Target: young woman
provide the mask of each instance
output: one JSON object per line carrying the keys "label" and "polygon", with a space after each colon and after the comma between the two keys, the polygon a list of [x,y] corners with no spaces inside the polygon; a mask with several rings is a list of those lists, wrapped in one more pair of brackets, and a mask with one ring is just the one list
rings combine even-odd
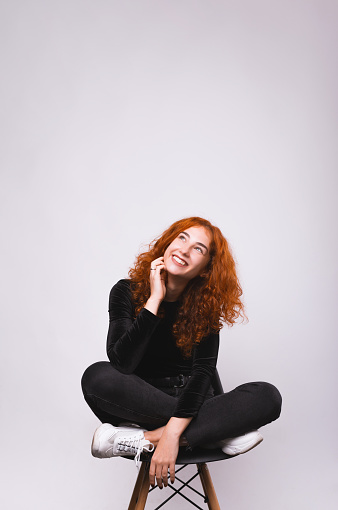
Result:
{"label": "young woman", "polygon": [[172,483],[179,446],[193,447],[218,442],[225,453],[233,455],[245,452],[257,445],[263,438],[256,429],[278,418],[281,410],[281,397],[277,389],[269,383],[259,382],[244,384],[225,394],[215,396],[211,383],[215,372],[219,343],[219,331],[224,323],[232,325],[238,317],[245,317],[241,298],[242,292],[236,273],[235,263],[226,240],[219,229],[206,220],[198,217],[192,217],[175,222],[136,259],[135,265],[129,272],[130,279],[119,281],[111,290],[109,302],[110,322],[107,343],[108,362],[98,362],[88,368],[82,377],[82,387],[86,401],[103,424],[95,432],[92,444],[92,455],[101,458],[123,455],[134,455],[138,462],[141,452],[153,452],[150,469],[150,481],[153,486],[156,480],[160,488],[168,484],[168,470]]}

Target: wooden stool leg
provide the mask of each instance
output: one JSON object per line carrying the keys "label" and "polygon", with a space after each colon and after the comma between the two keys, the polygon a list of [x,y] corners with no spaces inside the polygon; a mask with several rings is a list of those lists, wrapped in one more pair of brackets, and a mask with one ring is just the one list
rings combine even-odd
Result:
{"label": "wooden stool leg", "polygon": [[220,506],[217,498],[210,474],[206,463],[201,463],[197,465],[203,489],[205,495],[207,499],[207,503],[209,510],[220,510]]}
{"label": "wooden stool leg", "polygon": [[149,480],[149,470],[150,464],[147,462],[142,462],[142,464],[136,481],[129,505],[128,510],[144,510],[149,490],[150,483]]}

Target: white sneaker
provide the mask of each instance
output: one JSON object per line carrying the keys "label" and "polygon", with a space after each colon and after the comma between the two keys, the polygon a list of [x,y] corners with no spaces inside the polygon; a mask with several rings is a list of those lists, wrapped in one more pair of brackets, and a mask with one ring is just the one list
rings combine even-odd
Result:
{"label": "white sneaker", "polygon": [[115,427],[110,424],[106,423],[99,426],[94,433],[91,450],[93,456],[99,458],[110,458],[116,456],[133,456],[137,467],[139,467],[140,461],[140,456],[142,452],[152,452],[155,446],[144,438],[144,429],[140,429],[128,427]]}
{"label": "white sneaker", "polygon": [[263,438],[257,429],[241,436],[230,438],[220,441],[222,451],[226,454],[232,456],[242,454],[247,452],[259,444],[263,441]]}
{"label": "white sneaker", "polygon": [[245,453],[253,448],[259,444],[263,441],[263,438],[257,429],[241,436],[230,438],[213,443],[203,445],[203,448],[209,449],[213,449],[220,448],[226,454],[231,456],[235,456],[240,454]]}

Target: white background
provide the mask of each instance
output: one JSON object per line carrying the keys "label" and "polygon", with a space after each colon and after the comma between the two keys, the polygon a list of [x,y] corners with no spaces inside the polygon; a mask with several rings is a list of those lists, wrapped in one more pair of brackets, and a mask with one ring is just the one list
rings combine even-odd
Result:
{"label": "white background", "polygon": [[[1,215],[2,261],[1,420],[2,508],[33,510],[126,510],[136,474],[133,464],[121,458],[102,461],[90,457],[91,436],[98,422],[84,402],[80,389],[81,374],[88,365],[105,357],[108,296],[111,286],[126,274],[140,248],[178,218],[201,214],[219,226],[234,248],[250,323],[222,329],[219,371],[226,390],[249,380],[267,380],[278,386],[284,398],[282,418],[262,430],[265,442],[247,455],[209,465],[222,509],[251,510],[335,509],[338,501],[337,454],[337,139],[337,2],[333,0],[237,1],[167,0],[132,1],[100,0],[13,0],[1,3],[0,27],[1,49]],[[182,499],[168,508],[190,508]]]}

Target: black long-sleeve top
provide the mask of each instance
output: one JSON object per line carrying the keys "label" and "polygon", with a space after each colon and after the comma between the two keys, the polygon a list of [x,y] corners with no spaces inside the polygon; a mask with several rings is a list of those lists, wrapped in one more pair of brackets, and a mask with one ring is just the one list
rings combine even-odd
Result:
{"label": "black long-sleeve top", "polygon": [[203,403],[216,367],[219,344],[219,333],[213,333],[204,338],[200,343],[193,348],[193,352],[191,358],[185,358],[177,346],[172,331],[179,303],[162,301],[162,306],[164,310],[164,318],[160,318],[144,308],[136,317],[130,286],[130,280],[120,280],[111,290],[109,300],[109,327],[107,341],[107,354],[112,365],[121,372],[127,374],[133,373],[145,379],[166,377],[182,374],[191,376],[178,400],[173,416],[178,417],[195,417]]}

